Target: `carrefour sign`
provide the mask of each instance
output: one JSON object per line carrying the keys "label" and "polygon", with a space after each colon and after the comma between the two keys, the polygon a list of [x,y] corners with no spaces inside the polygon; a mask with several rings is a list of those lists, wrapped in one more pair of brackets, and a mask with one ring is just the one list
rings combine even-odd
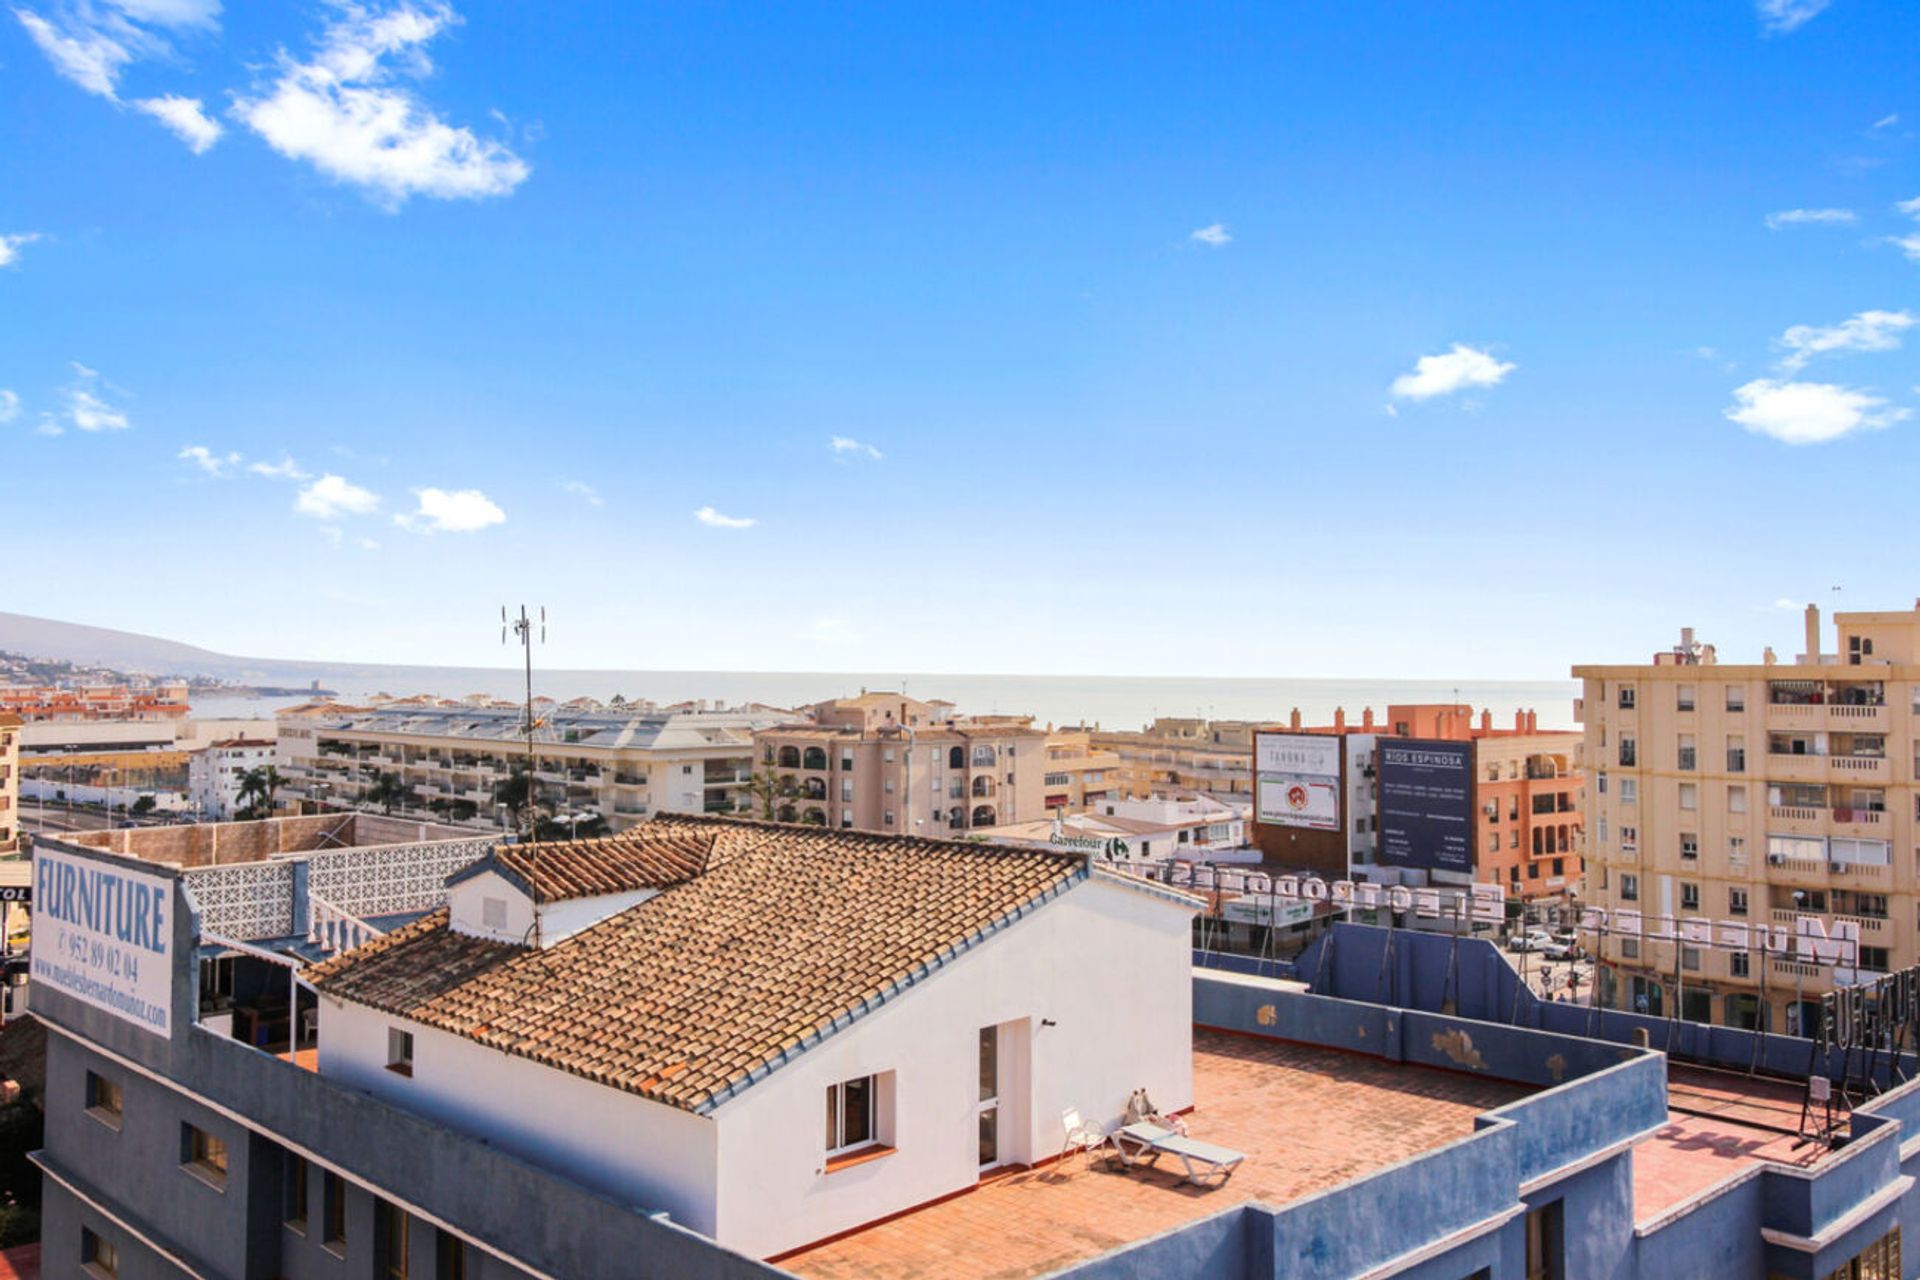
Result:
{"label": "carrefour sign", "polygon": [[34,855],[34,914],[30,972],[32,984],[58,990],[155,1033],[169,1034],[172,990],[173,883],[166,879],[63,853],[42,845]]}

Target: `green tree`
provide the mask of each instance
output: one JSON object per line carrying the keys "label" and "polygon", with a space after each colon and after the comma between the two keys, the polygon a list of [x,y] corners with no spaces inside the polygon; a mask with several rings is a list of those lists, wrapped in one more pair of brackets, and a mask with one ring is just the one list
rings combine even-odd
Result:
{"label": "green tree", "polygon": [[283,781],[273,765],[255,767],[242,775],[237,795],[241,805],[239,817],[249,820],[270,817],[274,810],[275,796]]}
{"label": "green tree", "polygon": [[784,794],[781,786],[783,779],[778,775],[762,772],[752,774],[746,789],[759,809],[759,818],[772,822],[775,816],[777,800]]}
{"label": "green tree", "polygon": [[389,815],[393,812],[395,805],[403,800],[406,794],[405,787],[399,775],[391,772],[381,772],[376,777],[373,783],[366,792],[366,799],[381,806],[384,813]]}
{"label": "green tree", "polygon": [[154,795],[144,793],[136,798],[129,811],[132,816],[141,817],[148,815],[155,809],[156,803]]}
{"label": "green tree", "polygon": [[509,777],[495,784],[493,790],[494,801],[508,808],[515,827],[519,826],[522,816],[532,802],[534,794],[531,779],[524,768],[515,768]]}

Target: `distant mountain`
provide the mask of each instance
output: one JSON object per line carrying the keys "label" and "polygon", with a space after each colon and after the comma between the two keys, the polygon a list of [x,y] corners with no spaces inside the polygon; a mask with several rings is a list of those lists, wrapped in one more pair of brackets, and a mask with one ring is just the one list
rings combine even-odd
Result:
{"label": "distant mountain", "polygon": [[242,670],[280,665],[237,658],[186,644],[136,633],[0,612],[0,649],[33,657],[61,659],[157,674],[230,676]]}

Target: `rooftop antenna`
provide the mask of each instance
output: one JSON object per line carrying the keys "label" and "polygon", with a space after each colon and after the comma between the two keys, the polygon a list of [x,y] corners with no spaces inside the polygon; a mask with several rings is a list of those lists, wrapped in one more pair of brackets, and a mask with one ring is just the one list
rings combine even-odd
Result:
{"label": "rooftop antenna", "polygon": [[[502,643],[506,645],[508,630],[512,631],[523,650],[525,689],[521,727],[526,751],[525,798],[523,809],[526,841],[532,846],[532,873],[537,886],[539,875],[539,847],[537,839],[537,795],[535,775],[535,720],[531,678],[531,657],[536,625],[524,604],[519,607],[518,617],[510,620],[505,605],[501,607]],[[539,606],[538,639],[543,645],[546,640],[546,622],[544,606]],[[536,903],[533,933],[536,949],[540,946],[540,914]]]}

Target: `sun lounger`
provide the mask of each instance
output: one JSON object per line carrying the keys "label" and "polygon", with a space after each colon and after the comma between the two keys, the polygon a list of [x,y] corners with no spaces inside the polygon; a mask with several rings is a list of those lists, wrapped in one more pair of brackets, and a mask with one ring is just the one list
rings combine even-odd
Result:
{"label": "sun lounger", "polygon": [[1225,1183],[1245,1157],[1243,1153],[1180,1135],[1170,1130],[1144,1122],[1125,1126],[1111,1134],[1110,1152],[1128,1169],[1138,1166],[1153,1168],[1164,1154],[1180,1161],[1183,1180],[1201,1186],[1217,1186]]}

